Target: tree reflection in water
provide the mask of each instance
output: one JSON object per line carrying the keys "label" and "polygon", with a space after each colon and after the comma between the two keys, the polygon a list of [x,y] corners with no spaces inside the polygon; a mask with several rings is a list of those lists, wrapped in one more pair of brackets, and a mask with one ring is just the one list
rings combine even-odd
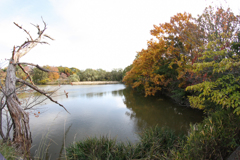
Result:
{"label": "tree reflection in water", "polygon": [[130,111],[126,111],[125,115],[129,116],[131,120],[133,120],[135,124],[135,130],[140,133],[144,128],[153,127],[156,125],[161,126],[165,126],[174,130],[178,133],[184,132],[185,134],[189,128],[189,123],[197,123],[202,121],[203,117],[203,112],[198,110],[187,107],[180,106],[172,101],[171,99],[165,96],[157,97],[145,97],[135,92],[130,88],[125,88],[127,89],[121,90],[124,96],[124,100],[123,101],[126,106]]}

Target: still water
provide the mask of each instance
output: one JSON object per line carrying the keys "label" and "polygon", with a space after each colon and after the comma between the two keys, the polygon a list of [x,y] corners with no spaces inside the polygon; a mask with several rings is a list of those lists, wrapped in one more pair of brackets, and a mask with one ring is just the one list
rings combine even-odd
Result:
{"label": "still water", "polygon": [[[179,106],[166,97],[145,97],[127,88],[122,84],[110,84],[106,85],[63,85],[56,93],[59,95],[53,98],[65,106],[69,112],[68,114],[62,107],[57,105],[50,101],[46,101],[45,104],[38,107],[30,113],[30,124],[33,141],[31,152],[32,157],[33,156],[39,153],[47,157],[44,158],[56,159],[65,154],[64,146],[65,147],[69,146],[72,142],[85,139],[87,137],[98,137],[101,135],[106,135],[113,138],[116,137],[118,141],[130,141],[134,143],[138,142],[138,138],[137,133],[140,133],[143,129],[157,125],[160,126],[167,126],[173,129],[178,133],[183,132],[187,132],[190,123],[201,122],[203,114],[200,111],[189,108]],[[46,90],[55,86],[40,86]],[[45,148],[49,148],[47,154],[41,153]],[[64,95],[64,91],[68,92],[68,98]]]}

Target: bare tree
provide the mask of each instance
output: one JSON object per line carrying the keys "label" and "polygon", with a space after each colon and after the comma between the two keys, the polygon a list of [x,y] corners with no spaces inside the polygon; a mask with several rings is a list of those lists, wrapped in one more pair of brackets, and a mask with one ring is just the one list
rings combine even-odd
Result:
{"label": "bare tree", "polygon": [[[27,86],[43,95],[48,99],[64,108],[68,112],[66,108],[58,102],[53,100],[50,94],[42,90],[35,86],[28,72],[23,68],[21,64],[29,65],[34,66],[43,71],[48,72],[50,71],[43,68],[38,65],[30,63],[23,63],[18,60],[25,55],[33,48],[38,44],[48,44],[47,42],[41,41],[42,37],[46,37],[52,40],[54,39],[44,33],[46,29],[46,23],[42,20],[45,27],[41,30],[39,25],[32,25],[37,28],[38,32],[38,37],[35,39],[33,39],[29,32],[16,23],[14,22],[16,26],[24,31],[28,36],[27,40],[21,46],[13,47],[12,56],[9,60],[9,64],[7,68],[7,73],[5,83],[3,83],[0,78],[0,101],[1,99],[0,106],[0,134],[4,140],[9,139],[9,132],[12,127],[13,131],[13,135],[12,140],[16,147],[20,149],[23,153],[29,153],[30,148],[32,140],[29,123],[29,116],[23,107],[17,95],[17,90],[23,86]],[[6,134],[3,134],[2,127],[2,111],[6,106],[11,118],[12,123],[8,125],[8,129]],[[16,77],[16,66],[19,66],[26,75],[26,79],[24,80]]]}

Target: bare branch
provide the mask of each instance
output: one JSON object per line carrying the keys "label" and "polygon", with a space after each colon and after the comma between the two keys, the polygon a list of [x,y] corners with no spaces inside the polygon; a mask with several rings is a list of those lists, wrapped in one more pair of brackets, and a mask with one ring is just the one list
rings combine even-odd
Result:
{"label": "bare branch", "polygon": [[69,113],[70,114],[64,106],[51,98],[48,94],[47,96],[47,93],[41,90],[35,86],[34,86],[31,84],[21,79],[17,78],[17,81],[22,83],[28,86],[41,94],[45,96],[53,102],[59,105],[65,109],[65,111]]}
{"label": "bare branch", "polygon": [[35,85],[32,80],[31,77],[27,71],[25,71],[25,69],[21,66],[23,65],[19,64],[18,65],[27,76],[26,79],[29,78],[29,79],[33,86],[34,85],[35,87]]}
{"label": "bare branch", "polygon": [[43,34],[46,29],[46,24],[42,17],[41,18],[44,24],[44,29],[42,31],[40,36]]}
{"label": "bare branch", "polygon": [[[32,41],[26,41],[20,46],[18,48],[17,52],[18,52],[22,51],[20,50],[27,47],[29,46],[28,45],[36,43],[48,44],[50,43],[46,42],[42,41],[44,42],[40,42],[40,40],[34,40]],[[32,47],[31,48],[33,48],[36,44]],[[29,47],[30,49],[30,45]]]}
{"label": "bare branch", "polygon": [[18,62],[17,64],[29,65],[34,66],[39,69],[45,72],[56,72],[58,71],[53,71],[43,68],[36,64],[29,63],[23,62]]}
{"label": "bare branch", "polygon": [[40,35],[41,31],[39,25],[35,25],[31,23],[31,24],[37,28],[38,30],[38,35]]}
{"label": "bare branch", "polygon": [[12,59],[14,59],[15,53],[15,49],[16,49],[14,45],[12,53]]}
{"label": "bare branch", "polygon": [[[44,44],[48,44],[48,42],[41,41],[42,36],[46,29],[46,25],[47,26],[45,22],[42,17],[42,20],[44,24],[44,28],[41,30],[39,25],[37,25],[31,24],[36,27],[38,31],[38,37],[35,39],[33,39],[28,31],[27,31],[21,26],[14,22],[15,25],[19,28],[23,30],[29,35],[30,39],[30,41],[27,37],[27,41],[26,41],[20,46],[15,48],[15,49],[18,48],[16,52],[15,51],[14,49],[13,54],[16,57],[13,57],[14,63],[17,63],[21,57],[22,57],[26,54],[39,43]],[[55,40],[49,36],[45,34],[44,35],[44,36],[52,40]]]}
{"label": "bare branch", "polygon": [[[37,96],[33,101],[28,104],[26,104],[26,107],[25,105],[24,110],[32,109],[33,107],[42,103],[49,98],[45,98],[39,101],[38,102],[36,101],[41,98],[39,97],[41,96]],[[56,91],[58,90],[56,90],[54,91],[49,94],[49,96],[52,96],[55,92]],[[32,104],[35,102],[37,102],[38,103]]]}
{"label": "bare branch", "polygon": [[33,41],[33,40],[29,32],[27,31],[16,23],[14,22],[13,22],[16,26],[23,30],[25,31],[23,32],[26,32],[29,36],[32,41]]}
{"label": "bare branch", "polygon": [[53,38],[46,34],[42,35],[52,40],[55,40]]}

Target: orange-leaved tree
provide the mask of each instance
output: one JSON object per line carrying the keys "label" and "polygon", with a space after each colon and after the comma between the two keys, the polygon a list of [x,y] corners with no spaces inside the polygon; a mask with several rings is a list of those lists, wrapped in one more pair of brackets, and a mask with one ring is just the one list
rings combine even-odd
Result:
{"label": "orange-leaved tree", "polygon": [[158,26],[154,25],[154,29],[151,31],[151,35],[155,37],[155,40],[151,39],[148,43],[148,48],[138,52],[137,56],[132,65],[132,69],[127,73],[123,80],[126,84],[132,86],[133,88],[138,87],[144,89],[146,95],[153,95],[159,90],[164,89],[168,91],[174,90],[173,86],[174,87],[178,86],[185,81],[184,76],[186,72],[186,68],[190,68],[193,62],[193,57],[197,57],[198,49],[202,42],[201,36],[202,34],[191,15],[191,14],[184,13],[184,14],[179,13],[171,18],[170,23],[163,23]]}
{"label": "orange-leaved tree", "polygon": [[59,79],[59,71],[57,67],[50,67],[49,70],[53,72],[50,72],[48,73],[48,77],[51,81]]}

